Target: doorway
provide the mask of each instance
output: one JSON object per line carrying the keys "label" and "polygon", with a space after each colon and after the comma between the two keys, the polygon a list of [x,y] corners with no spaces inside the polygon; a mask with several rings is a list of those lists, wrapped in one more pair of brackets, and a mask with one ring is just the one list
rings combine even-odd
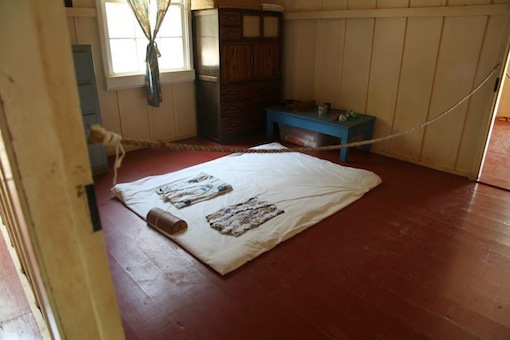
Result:
{"label": "doorway", "polygon": [[508,69],[508,58],[505,64],[505,70],[501,82],[500,94],[494,109],[494,117],[487,144],[484,158],[478,180],[481,183],[489,185],[510,191],[510,98],[510,77]]}

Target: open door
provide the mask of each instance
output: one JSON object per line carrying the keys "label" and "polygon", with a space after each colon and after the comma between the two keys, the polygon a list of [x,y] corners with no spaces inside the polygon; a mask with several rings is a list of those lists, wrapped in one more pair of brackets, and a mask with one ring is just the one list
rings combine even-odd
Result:
{"label": "open door", "polygon": [[90,189],[93,184],[81,116],[64,5],[63,1],[6,0],[0,2],[0,128],[5,147],[2,163],[2,205],[9,231],[28,276],[52,337],[56,339],[123,339],[124,335],[111,279],[102,232],[93,227],[90,207]]}
{"label": "open door", "polygon": [[499,81],[493,111],[491,125],[489,131],[477,180],[478,182],[500,188],[506,190],[510,190],[510,94],[510,77],[508,69],[510,59],[509,48],[507,45],[506,49],[505,60]]}

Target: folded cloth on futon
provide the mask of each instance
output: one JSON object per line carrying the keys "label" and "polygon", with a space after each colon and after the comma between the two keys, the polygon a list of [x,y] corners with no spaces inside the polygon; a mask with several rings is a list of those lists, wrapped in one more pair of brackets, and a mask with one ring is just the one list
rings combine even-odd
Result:
{"label": "folded cloth on futon", "polygon": [[265,201],[259,201],[257,197],[253,197],[243,202],[225,207],[211,214],[206,216],[206,218],[212,228],[217,230],[224,234],[229,234],[235,236],[239,236],[249,230],[257,227],[276,216],[285,212],[277,208],[276,206]]}
{"label": "folded cloth on futon", "polygon": [[232,186],[211,175],[201,172],[196,176],[180,179],[160,187],[156,191],[164,201],[170,202],[177,208],[181,208],[186,207],[198,202],[210,199],[222,194],[232,191]]}

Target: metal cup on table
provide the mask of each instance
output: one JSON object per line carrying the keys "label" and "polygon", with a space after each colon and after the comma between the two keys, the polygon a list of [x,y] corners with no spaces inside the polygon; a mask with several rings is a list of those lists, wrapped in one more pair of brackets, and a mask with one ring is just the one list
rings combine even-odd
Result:
{"label": "metal cup on table", "polygon": [[328,109],[329,109],[327,104],[320,104],[318,107],[318,114],[320,115],[324,115],[328,113]]}

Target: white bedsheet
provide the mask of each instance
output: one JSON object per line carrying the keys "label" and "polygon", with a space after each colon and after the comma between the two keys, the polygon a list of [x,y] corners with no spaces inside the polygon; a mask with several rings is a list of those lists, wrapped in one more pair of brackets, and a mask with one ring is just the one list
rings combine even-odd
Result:
{"label": "white bedsheet", "polygon": [[[129,183],[116,184],[112,190],[126,206],[144,219],[150,209],[157,207],[164,209],[188,222],[188,230],[170,238],[222,275],[234,270],[254,258],[359,199],[367,192],[381,183],[380,177],[370,171],[341,166],[309,155],[298,153],[281,153],[277,154],[234,154],[164,175],[152,176]],[[251,197],[256,197],[274,204],[285,212],[238,237],[224,235],[210,227],[204,217],[226,206],[241,202]],[[179,210],[168,203],[163,202],[156,192],[156,188],[172,181],[200,173],[204,172],[232,185],[233,191],[224,195]],[[280,143],[271,143],[255,147],[264,149],[273,148],[285,148]]]}

